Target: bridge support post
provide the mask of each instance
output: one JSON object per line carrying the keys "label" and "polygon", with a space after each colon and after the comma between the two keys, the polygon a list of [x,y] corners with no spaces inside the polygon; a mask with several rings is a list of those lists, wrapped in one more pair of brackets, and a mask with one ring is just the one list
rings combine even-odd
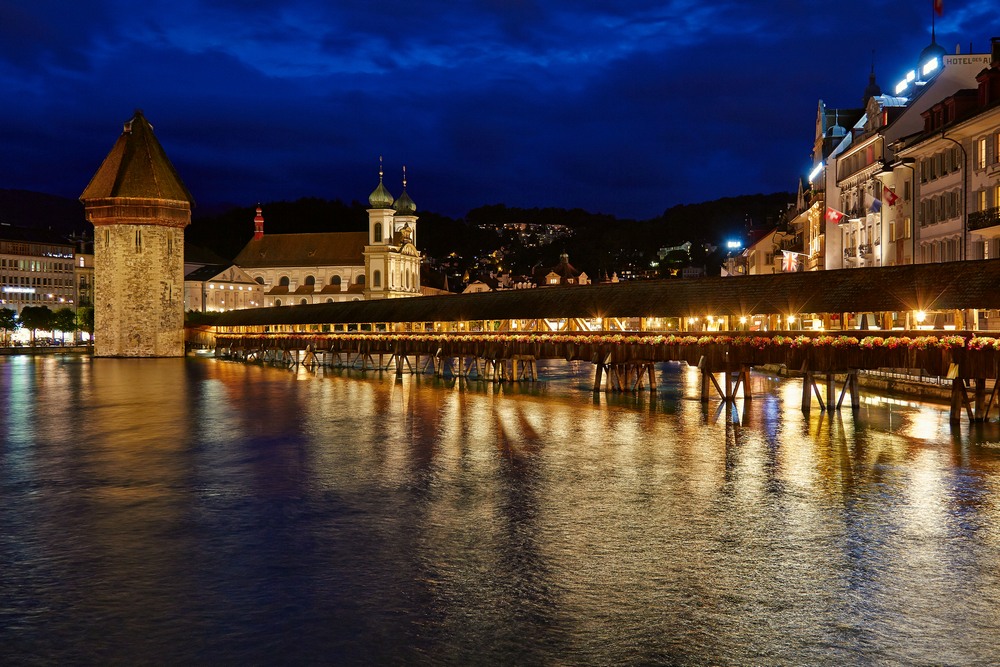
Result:
{"label": "bridge support post", "polygon": [[953,424],[961,421],[962,407],[966,409],[970,422],[976,421],[975,420],[963,378],[954,377],[952,381],[950,420]]}
{"label": "bridge support post", "polygon": [[803,379],[803,386],[802,403],[801,408],[804,414],[809,414],[811,407],[811,398],[814,393],[822,411],[827,409],[827,405],[825,404],[818,388],[815,382],[815,377],[813,373],[807,370]]}

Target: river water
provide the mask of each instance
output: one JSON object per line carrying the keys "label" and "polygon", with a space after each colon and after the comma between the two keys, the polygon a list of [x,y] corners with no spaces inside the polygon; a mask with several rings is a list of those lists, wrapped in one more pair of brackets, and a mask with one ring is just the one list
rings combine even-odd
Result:
{"label": "river water", "polygon": [[846,665],[988,665],[1000,660],[1000,434],[996,423],[951,428],[944,407],[867,398],[857,413],[802,415],[798,381],[753,377],[754,400],[732,412],[699,403],[696,371],[667,366],[656,395],[593,396],[589,365],[554,362],[541,368],[545,381],[515,387],[331,370],[313,373],[208,359],[126,360],[27,356],[0,358],[0,648],[3,664]]}

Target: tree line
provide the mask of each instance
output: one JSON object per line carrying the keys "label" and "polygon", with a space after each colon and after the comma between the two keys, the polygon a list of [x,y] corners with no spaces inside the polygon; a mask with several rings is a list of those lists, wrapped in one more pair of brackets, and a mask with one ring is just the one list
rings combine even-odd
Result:
{"label": "tree line", "polygon": [[92,306],[80,306],[76,312],[69,308],[63,308],[53,311],[47,306],[25,306],[19,315],[15,310],[0,307],[0,331],[3,345],[10,345],[12,334],[21,328],[30,331],[30,344],[34,346],[37,331],[48,331],[69,334],[82,330],[92,336],[94,328],[94,315]]}

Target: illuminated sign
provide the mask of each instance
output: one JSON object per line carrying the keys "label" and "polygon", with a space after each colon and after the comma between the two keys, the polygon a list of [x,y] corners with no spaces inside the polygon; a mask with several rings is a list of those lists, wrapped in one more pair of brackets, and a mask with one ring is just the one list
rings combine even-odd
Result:
{"label": "illuminated sign", "polygon": [[35,288],[25,287],[6,287],[1,288],[4,293],[11,293],[32,294],[36,292]]}

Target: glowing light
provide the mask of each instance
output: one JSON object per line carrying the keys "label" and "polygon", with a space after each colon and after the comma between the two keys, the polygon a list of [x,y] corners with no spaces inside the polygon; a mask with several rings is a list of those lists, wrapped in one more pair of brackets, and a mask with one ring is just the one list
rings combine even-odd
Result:
{"label": "glowing light", "polygon": [[796,319],[795,315],[788,315],[787,317],[787,321],[789,324],[793,324],[796,320]]}
{"label": "glowing light", "polygon": [[897,84],[894,90],[895,94],[898,95],[904,91],[905,91],[908,86],[908,81],[904,80]]}
{"label": "glowing light", "polygon": [[915,312],[914,317],[918,324],[924,322],[926,318],[926,313],[921,310]]}
{"label": "glowing light", "polygon": [[938,68],[938,61],[936,57],[926,63],[923,67],[922,74],[925,76],[934,71]]}
{"label": "glowing light", "polygon": [[746,324],[747,322],[747,317],[743,316],[741,316],[739,320],[740,324]]}
{"label": "glowing light", "polygon": [[807,179],[811,182],[817,177],[822,170],[824,165],[821,161],[812,171]]}

